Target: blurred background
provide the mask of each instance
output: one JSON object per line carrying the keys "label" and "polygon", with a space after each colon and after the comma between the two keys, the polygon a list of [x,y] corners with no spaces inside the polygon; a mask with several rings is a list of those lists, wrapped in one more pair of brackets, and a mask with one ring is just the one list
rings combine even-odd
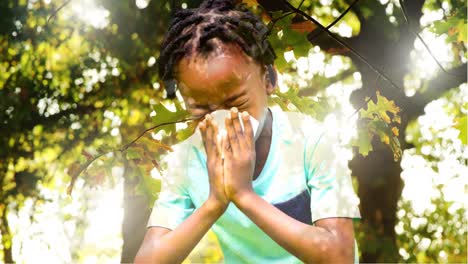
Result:
{"label": "blurred background", "polygon": [[[194,128],[190,121],[163,125],[187,116],[179,93],[174,101],[165,99],[164,87],[157,75],[156,62],[171,14],[174,10],[197,7],[201,1],[112,0],[1,0],[0,6],[0,262],[33,263],[103,263],[132,262],[142,240],[151,208],[158,194],[164,170],[169,164],[158,163],[171,145],[188,137]],[[272,26],[271,42],[278,56],[275,64],[279,72],[279,86],[270,101],[271,107],[306,113],[341,131],[343,141],[348,147],[335,155],[348,160],[356,191],[361,199],[360,209],[363,219],[355,224],[361,262],[467,262],[467,207],[468,179],[467,114],[468,110],[466,1],[458,0],[368,0],[306,1],[290,0],[291,4],[311,16],[352,47],[364,60],[351,50],[341,45],[315,24],[292,11],[281,1],[243,1]],[[218,263],[224,260],[214,234],[210,231],[189,256],[185,263]],[[367,64],[385,73],[393,84],[378,75]]]}

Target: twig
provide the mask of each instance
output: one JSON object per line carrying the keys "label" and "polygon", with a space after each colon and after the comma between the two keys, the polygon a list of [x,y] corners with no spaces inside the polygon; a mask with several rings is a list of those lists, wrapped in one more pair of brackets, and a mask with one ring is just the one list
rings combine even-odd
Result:
{"label": "twig", "polygon": [[177,121],[174,121],[162,123],[149,128],[140,133],[141,134],[129,143],[123,146],[122,148],[118,149],[118,150],[123,152],[124,151],[126,150],[143,136],[148,132],[157,128],[161,126],[169,124],[173,124],[181,122],[187,122],[185,121],[195,120],[192,118],[189,118],[181,120]]}
{"label": "twig", "polygon": [[302,6],[305,0],[302,0],[298,7],[296,8],[300,9]]}
{"label": "twig", "polygon": [[[351,9],[359,0],[354,0],[349,6],[343,13],[330,24],[326,27],[326,29],[330,29],[332,27],[348,13]],[[315,38],[319,36],[324,31],[320,31],[314,34],[310,37],[309,36],[309,41],[311,41]]]}
{"label": "twig", "polygon": [[326,31],[328,35],[340,44],[347,48],[356,56],[360,59],[375,72],[381,76],[387,81],[395,88],[401,90],[401,88],[390,79],[385,73],[378,69],[365,58],[358,52],[353,48],[347,44],[347,43],[340,39],[340,37],[336,36],[320,23],[309,15],[291,5],[287,0],[283,0],[284,3],[291,9],[302,15],[311,21],[324,31]]}
{"label": "twig", "polygon": [[63,4],[58,7],[49,17],[46,22],[45,27],[47,27],[49,23],[49,22],[52,18],[56,18],[55,17],[59,11],[71,2],[71,0],[66,0]]}
{"label": "twig", "polygon": [[186,118],[188,119],[176,120],[178,121],[165,122],[154,126],[147,129],[140,133],[140,135],[138,136],[133,140],[122,147],[120,148],[107,151],[104,151],[94,156],[85,163],[81,165],[80,166],[79,170],[73,175],[69,175],[71,176],[71,180],[69,185],[67,188],[67,192],[70,196],[71,195],[75,182],[79,175],[89,167],[95,161],[101,157],[110,153],[123,152],[125,151],[138,140],[142,137],[148,132],[157,128],[165,125],[188,121],[191,120],[195,120],[192,118]]}
{"label": "twig", "polygon": [[403,0],[399,0],[399,3],[405,20],[409,30],[412,33],[420,40],[433,59],[437,64],[442,71],[449,75],[463,77],[464,75],[455,74],[447,71],[441,64],[434,55],[431,50],[423,39],[418,32],[415,32],[411,26],[409,19]]}
{"label": "twig", "polygon": [[[269,35],[271,31],[273,28],[273,27],[276,23],[278,21],[282,19],[283,19],[283,18],[295,13],[295,11],[291,11],[287,12],[279,17],[278,17],[274,19],[272,19],[271,24],[269,27],[268,34]],[[301,7],[305,0],[302,0],[298,7],[297,8],[299,9]]]}

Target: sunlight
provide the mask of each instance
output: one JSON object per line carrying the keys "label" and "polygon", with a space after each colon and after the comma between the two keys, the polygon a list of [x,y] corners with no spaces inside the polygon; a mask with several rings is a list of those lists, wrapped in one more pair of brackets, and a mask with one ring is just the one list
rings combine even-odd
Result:
{"label": "sunlight", "polygon": [[[468,173],[468,167],[466,163],[468,159],[468,147],[462,143],[458,137],[459,131],[452,126],[455,124],[454,118],[449,109],[455,107],[453,101],[449,101],[445,98],[440,98],[429,103],[425,108],[425,114],[419,117],[417,121],[420,135],[419,140],[421,145],[421,154],[416,153],[415,149],[404,150],[403,156],[401,164],[403,171],[401,175],[405,183],[402,195],[403,199],[411,201],[414,210],[418,213],[422,213],[425,209],[434,210],[433,206],[430,199],[439,195],[435,187],[438,185],[443,185],[443,192],[446,200],[455,202],[450,210],[454,210],[458,207],[463,206],[468,206],[468,184],[465,178]],[[454,97],[461,105],[468,96],[468,90],[466,84],[463,84],[458,95]],[[412,134],[408,133],[407,140],[413,140]],[[432,157],[432,161],[427,160],[425,156]],[[462,112],[468,110],[461,108]]]}
{"label": "sunlight", "polygon": [[343,37],[350,38],[352,35],[352,27],[347,24],[343,21],[342,21],[335,27],[333,27],[329,30],[332,32],[337,33],[341,36]]}
{"label": "sunlight", "polygon": [[277,83],[280,92],[283,93],[287,92],[289,89],[289,87],[287,83],[291,81],[292,77],[290,74],[278,72],[278,85]]}
{"label": "sunlight", "polygon": [[149,3],[149,0],[136,0],[135,2],[136,6],[140,9],[143,9],[147,7]]}
{"label": "sunlight", "polygon": [[[424,13],[420,20],[421,26],[425,28],[419,34],[431,51],[437,60],[445,67],[453,60],[453,56],[450,45],[447,45],[446,40],[447,35],[445,34],[438,36],[429,31],[427,27],[435,21],[443,19],[443,10],[433,10],[435,11],[424,10]],[[430,54],[419,39],[415,39],[414,48],[410,55],[413,62],[413,71],[419,75],[419,78],[427,78],[432,77],[440,70],[439,67]]]}
{"label": "sunlight", "polygon": [[[115,263],[120,261],[120,251],[122,246],[121,227],[123,219],[123,191],[122,168],[113,167],[112,173],[117,182],[114,188],[102,187],[98,189],[93,189],[84,186],[84,181],[81,177],[77,179],[73,193],[73,198],[67,195],[63,189],[58,188],[53,190],[40,186],[39,190],[47,201],[36,204],[30,199],[26,200],[25,204],[18,214],[10,213],[8,217],[12,227],[13,239],[13,246],[12,250],[13,256],[17,263],[104,263]],[[66,186],[64,182],[58,177],[56,181],[57,186]],[[34,211],[34,218],[29,216]]]}
{"label": "sunlight", "polygon": [[[428,168],[425,160],[422,156],[411,154],[411,151],[405,150],[402,157],[401,165],[403,169],[401,176],[405,184],[402,194],[402,198],[410,201],[416,214],[422,214],[426,209],[430,208],[434,209],[430,199],[437,197],[438,193],[433,187],[433,179],[438,175],[430,168]],[[423,193],[426,195],[421,195]]]}
{"label": "sunlight", "polygon": [[[414,62],[415,67],[414,71],[419,73],[420,78],[429,78],[435,76],[440,69],[435,60],[431,56],[422,43],[418,38],[414,44],[415,49],[411,53],[411,57]],[[424,40],[437,60],[446,68],[453,59],[453,55],[450,46],[446,44],[446,35],[437,36],[434,34],[426,30],[423,30],[420,35]]]}
{"label": "sunlight", "polygon": [[[120,180],[118,185],[117,185],[112,189],[105,189],[94,191],[92,197],[94,201],[93,205],[88,209],[87,216],[90,223],[85,232],[83,241],[82,250],[88,250],[92,253],[96,252],[97,254],[91,254],[87,255],[83,263],[110,262],[120,262],[120,255],[119,253],[123,243],[122,239],[118,239],[120,236],[120,232],[115,232],[121,230],[124,212],[122,203],[123,199],[123,181]],[[109,251],[115,253],[113,256],[108,256],[97,253],[103,250]],[[121,175],[123,171],[120,167],[112,170],[114,175]]]}
{"label": "sunlight", "polygon": [[109,22],[109,16],[110,14],[108,10],[99,5],[93,0],[76,0],[70,2],[66,9],[63,13],[64,19],[78,19],[85,23],[86,23],[96,28],[103,28],[107,26]]}

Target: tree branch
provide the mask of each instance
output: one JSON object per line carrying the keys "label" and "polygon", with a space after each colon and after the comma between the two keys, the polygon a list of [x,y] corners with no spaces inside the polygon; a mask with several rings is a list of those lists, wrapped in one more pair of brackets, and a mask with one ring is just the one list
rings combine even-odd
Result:
{"label": "tree branch", "polygon": [[[355,68],[351,68],[341,72],[337,75],[326,79],[330,82],[326,85],[328,86],[339,81],[341,81],[354,73],[356,70]],[[318,92],[318,87],[314,85],[314,82],[315,76],[313,80],[312,78],[311,84],[309,87],[305,88],[299,90],[298,95],[299,96],[309,96],[314,95]]]}
{"label": "tree branch", "polygon": [[289,9],[287,5],[285,5],[285,3],[281,1],[262,0],[258,0],[258,2],[270,15],[274,12],[277,11],[281,11],[285,12]]}
{"label": "tree branch", "polygon": [[320,23],[309,15],[291,5],[287,0],[283,0],[283,1],[288,8],[293,10],[297,13],[300,14],[312,22],[325,32],[332,38],[337,42],[348,49],[349,49],[352,54],[357,57],[365,63],[370,69],[378,74],[384,79],[390,83],[393,87],[399,90],[401,90],[401,88],[392,80],[388,77],[386,73],[376,67],[352,47],[350,46],[339,37],[334,34],[327,29]]}
{"label": "tree branch", "polygon": [[449,73],[455,75],[463,77],[455,78],[452,76],[442,73],[440,73],[436,76],[427,82],[427,86],[424,92],[418,92],[413,96],[409,98],[406,108],[408,111],[408,116],[410,120],[416,118],[424,113],[424,107],[430,102],[438,98],[445,92],[453,88],[457,87],[461,84],[467,82],[467,65],[466,63],[456,67],[448,70]]}
{"label": "tree branch", "polygon": [[[325,28],[328,30],[332,27],[348,13],[359,0],[354,0],[343,13]],[[307,37],[310,42],[325,31],[321,30],[319,28],[310,33]]]}
{"label": "tree branch", "polygon": [[[444,73],[456,76],[460,76],[459,75],[453,74],[447,71],[441,64],[432,52],[431,50],[419,33],[414,30],[408,16],[403,0],[399,0],[399,1],[403,15],[410,32],[416,36],[422,43],[433,59],[439,67]],[[460,75],[461,78],[464,75]]]}
{"label": "tree branch", "polygon": [[52,20],[56,16],[59,11],[71,2],[71,0],[68,0],[66,1],[55,10],[48,18],[46,22],[45,26],[46,28],[49,24],[50,20]]}

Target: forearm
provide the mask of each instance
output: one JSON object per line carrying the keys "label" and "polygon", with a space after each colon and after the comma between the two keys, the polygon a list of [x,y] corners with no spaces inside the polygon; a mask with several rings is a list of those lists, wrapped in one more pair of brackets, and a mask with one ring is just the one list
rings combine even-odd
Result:
{"label": "forearm", "polygon": [[249,192],[242,195],[234,201],[237,207],[261,229],[282,247],[295,256],[306,263],[332,262],[341,263],[352,261],[352,252],[350,257],[343,253],[343,250],[348,252],[353,249],[344,249],[340,247],[341,242],[336,235],[324,228],[303,223],[289,216],[263,199],[254,192]]}
{"label": "forearm", "polygon": [[[143,255],[145,255],[150,259],[152,263],[181,263],[189,254],[220,216],[223,214],[224,210],[208,199],[201,207],[197,209],[184,221],[175,229],[165,234],[156,241],[148,248],[144,250]],[[143,261],[146,263],[149,261]]]}

